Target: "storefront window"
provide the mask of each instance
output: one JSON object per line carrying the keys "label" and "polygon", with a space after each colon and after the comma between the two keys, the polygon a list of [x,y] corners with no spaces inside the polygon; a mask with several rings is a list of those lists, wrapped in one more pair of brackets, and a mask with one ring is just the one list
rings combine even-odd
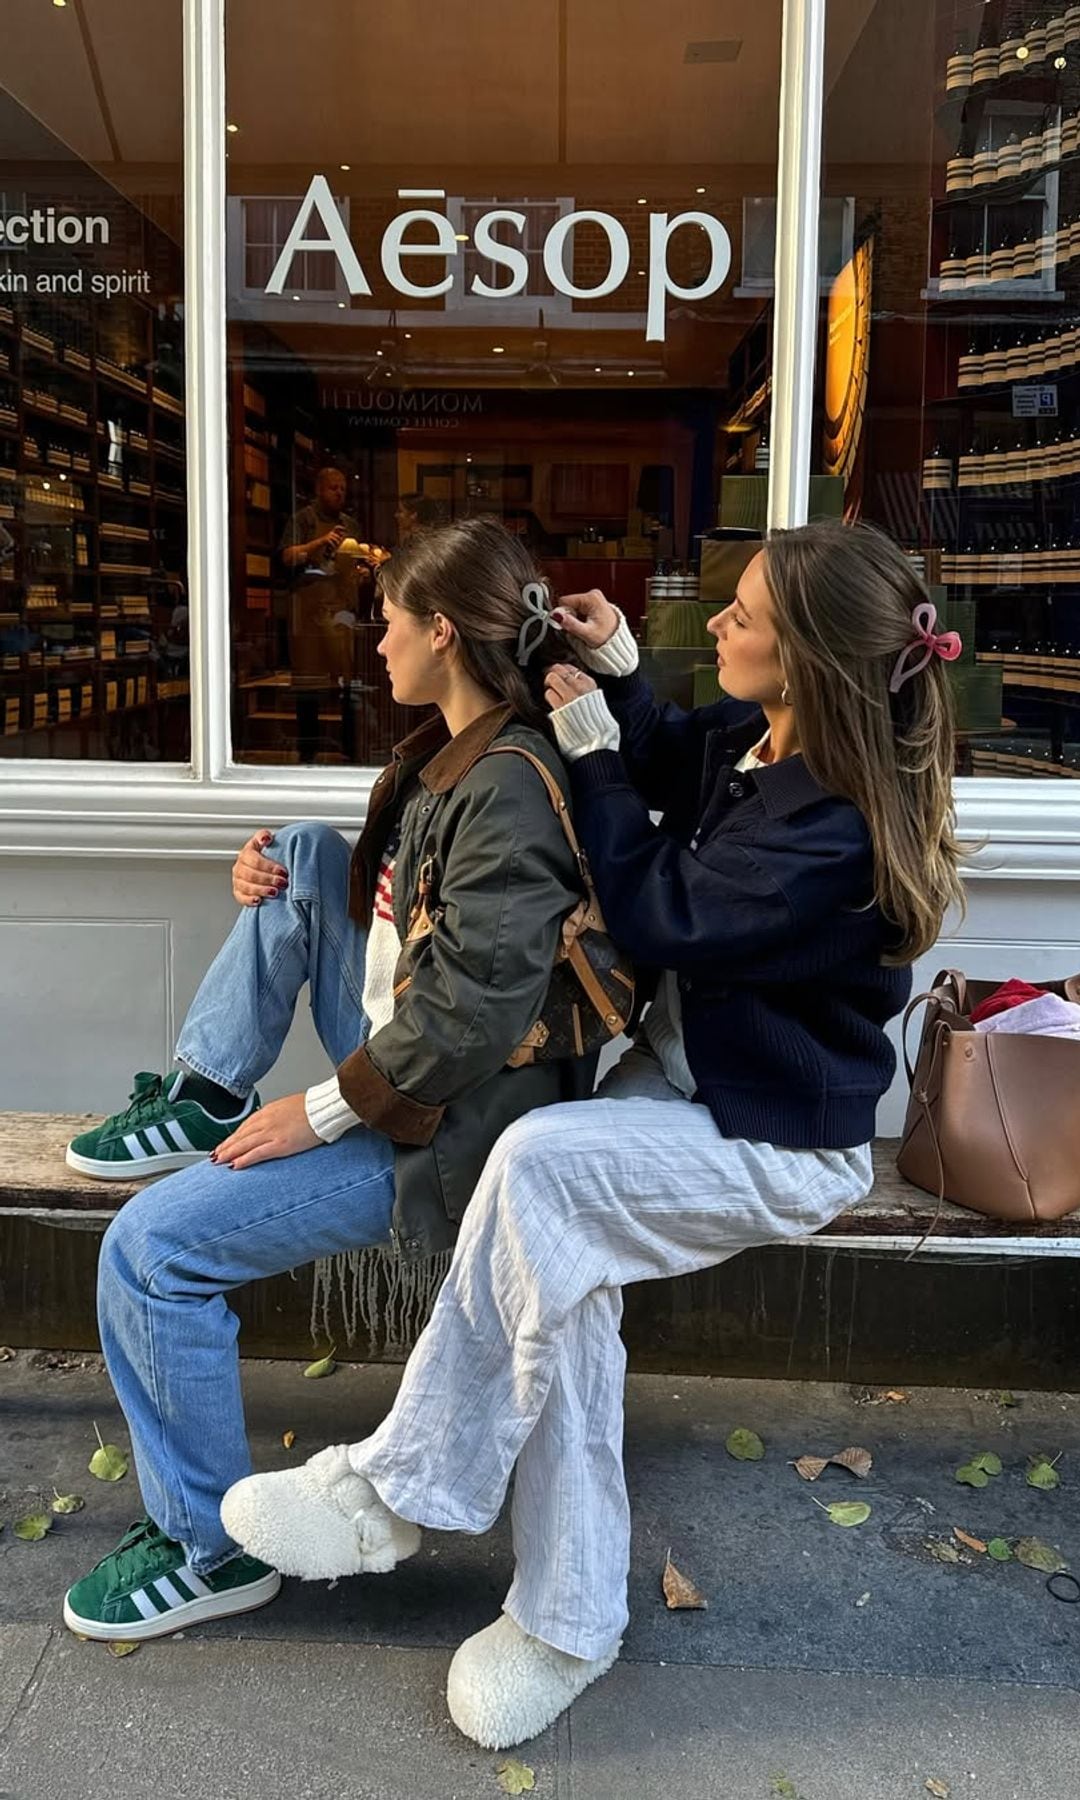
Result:
{"label": "storefront window", "polygon": [[853,211],[852,252],[823,298],[816,465],[846,512],[882,523],[922,560],[942,616],[965,637],[966,655],[952,669],[958,705],[958,772],[986,776],[1080,777],[1080,307],[1080,7],[1013,0],[875,0],[857,37],[842,45],[830,17],[823,189],[831,204],[844,195]]}
{"label": "storefront window", "polygon": [[393,704],[376,651],[375,569],[417,524],[492,513],[529,542],[556,590],[603,585],[633,621],[661,689],[690,701],[715,693],[715,667],[703,621],[727,597],[766,520],[781,6],[773,0],[739,16],[738,35],[703,37],[699,8],[597,0],[542,0],[534,7],[376,8],[335,0],[305,12],[273,0],[228,0],[228,317],[234,757],[242,763],[379,763],[416,718]]}
{"label": "storefront window", "polygon": [[10,757],[185,761],[190,755],[183,320],[181,9],[162,0],[115,0],[105,9],[54,2],[19,6],[5,31],[0,111],[0,751]]}

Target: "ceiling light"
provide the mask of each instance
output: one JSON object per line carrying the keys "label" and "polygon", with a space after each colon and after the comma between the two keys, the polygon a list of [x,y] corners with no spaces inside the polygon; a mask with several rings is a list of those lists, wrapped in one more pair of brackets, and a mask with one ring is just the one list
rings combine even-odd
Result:
{"label": "ceiling light", "polygon": [[1063,71],[1067,66],[1067,59],[1064,55],[1060,55],[1054,59],[1054,68],[1059,71]]}
{"label": "ceiling light", "polygon": [[598,374],[602,374],[602,366],[594,366],[594,373]]}
{"label": "ceiling light", "polygon": [[504,346],[492,346],[492,354],[497,355],[504,354]]}
{"label": "ceiling light", "polygon": [[631,370],[627,370],[627,376],[631,378],[634,376],[635,372],[632,368]]}
{"label": "ceiling light", "polygon": [[47,480],[43,480],[42,487],[45,491],[49,491],[51,488],[51,483]]}
{"label": "ceiling light", "polygon": [[343,163],[339,165],[341,172],[350,172],[351,166],[347,163]]}
{"label": "ceiling light", "polygon": [[62,482],[67,480],[67,476],[65,473],[61,473],[59,478]]}
{"label": "ceiling light", "polygon": [[338,309],[345,309],[347,303],[343,302],[337,302]]}
{"label": "ceiling light", "polygon": [[53,5],[59,8],[65,8],[68,0],[53,0]]}
{"label": "ceiling light", "polygon": [[227,122],[226,129],[227,133],[232,134],[238,133],[239,127],[235,122]]}
{"label": "ceiling light", "polygon": [[410,332],[405,332],[403,337],[407,340],[411,339],[412,335]]}
{"label": "ceiling light", "polygon": [[299,302],[300,296],[295,293],[292,297],[294,302]]}
{"label": "ceiling light", "polygon": [[456,242],[467,243],[469,240],[468,234],[462,233],[455,234]]}
{"label": "ceiling light", "polygon": [[1025,44],[1019,47],[1016,53],[1017,59],[1024,63],[1030,56],[1030,48]]}
{"label": "ceiling light", "polygon": [[648,204],[646,197],[639,197],[637,204],[643,206]]}
{"label": "ceiling light", "polygon": [[698,186],[695,191],[699,195],[704,195],[706,192],[706,188],[703,186]]}
{"label": "ceiling light", "polygon": [[644,277],[646,271],[642,270],[638,270],[635,274],[639,277]]}

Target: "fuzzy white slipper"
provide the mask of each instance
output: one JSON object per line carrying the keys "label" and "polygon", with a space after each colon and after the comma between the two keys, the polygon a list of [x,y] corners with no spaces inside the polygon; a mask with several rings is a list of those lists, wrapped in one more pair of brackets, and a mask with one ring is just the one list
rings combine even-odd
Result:
{"label": "fuzzy white slipper", "polygon": [[234,1484],[225,1495],[219,1512],[228,1534],[248,1552],[284,1574],[312,1580],[363,1573],[386,1573],[419,1550],[420,1528],[395,1516],[382,1502],[369,1481],[352,1471],[345,1445],[326,1447],[298,1468],[250,1476]]}
{"label": "fuzzy white slipper", "polygon": [[453,1657],[448,1674],[447,1699],[451,1718],[461,1732],[484,1748],[499,1749],[510,1747],[532,1738],[547,1728],[587,1686],[614,1666],[621,1648],[621,1639],[602,1657],[591,1661],[567,1654],[527,1634],[505,1613],[497,1621],[465,1641]]}

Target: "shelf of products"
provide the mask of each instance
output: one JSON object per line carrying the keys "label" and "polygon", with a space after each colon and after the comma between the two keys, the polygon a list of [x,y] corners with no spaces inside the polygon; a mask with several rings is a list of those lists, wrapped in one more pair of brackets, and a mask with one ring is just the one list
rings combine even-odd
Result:
{"label": "shelf of products", "polygon": [[132,302],[100,308],[66,297],[21,300],[0,313],[0,755],[187,760],[189,737],[185,514],[183,510],[183,405],[179,392],[183,325],[169,310]]}
{"label": "shelf of products", "polygon": [[969,690],[978,704],[966,721],[968,765],[973,773],[1073,775],[1080,771],[1080,5],[1048,7],[1037,0],[956,0],[939,41],[941,77],[937,126],[947,150],[933,201],[927,286],[927,341],[922,478],[922,534],[947,613],[968,612]]}

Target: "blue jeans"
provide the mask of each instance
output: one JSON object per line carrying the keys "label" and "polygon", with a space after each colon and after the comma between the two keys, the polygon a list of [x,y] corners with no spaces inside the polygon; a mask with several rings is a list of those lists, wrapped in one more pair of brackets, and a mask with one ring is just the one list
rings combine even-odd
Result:
{"label": "blue jeans", "polygon": [[[387,1242],[394,1194],[393,1145],[382,1135],[359,1126],[331,1144],[239,1171],[205,1162],[145,1187],[122,1208],[104,1236],[99,1264],[98,1307],[100,1334],[108,1370],[127,1421],[146,1510],[166,1535],[182,1543],[192,1568],[206,1574],[236,1552],[217,1510],[226,1488],[251,1471],[240,1386],[237,1341],[239,1323],[224,1295],[254,1278],[280,1273],[321,1256]],[[177,1054],[189,1067],[243,1095],[270,1069],[281,1049],[301,987],[308,982],[316,1032],[335,1067],[364,1040],[369,1026],[362,1009],[365,937],[347,915],[349,849],[336,831],[306,823],[281,830],[272,853],[288,870],[289,885],[280,897],[243,910],[199,989],[181,1033]]]}

